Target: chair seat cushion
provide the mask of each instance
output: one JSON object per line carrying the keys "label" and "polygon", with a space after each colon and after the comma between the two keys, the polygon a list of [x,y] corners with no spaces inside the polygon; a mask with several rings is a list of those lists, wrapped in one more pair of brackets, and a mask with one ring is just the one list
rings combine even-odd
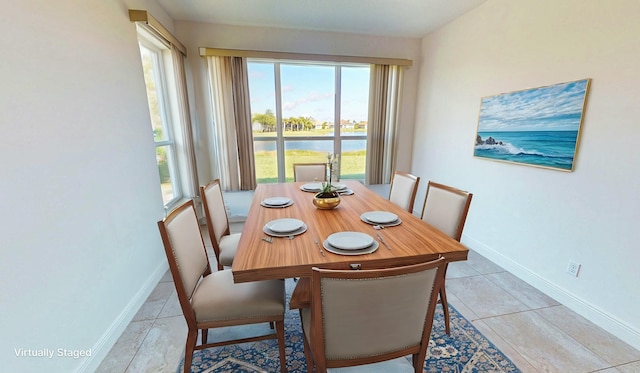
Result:
{"label": "chair seat cushion", "polygon": [[231,266],[235,257],[238,245],[241,236],[240,232],[228,235],[222,236],[219,243],[220,253],[220,263],[224,266]]}
{"label": "chair seat cushion", "polygon": [[248,319],[258,317],[284,315],[285,308],[284,281],[278,280],[273,280],[242,283],[234,283],[231,269],[215,272],[203,278],[197,287],[192,297],[192,306],[196,316],[197,324],[216,321]]}

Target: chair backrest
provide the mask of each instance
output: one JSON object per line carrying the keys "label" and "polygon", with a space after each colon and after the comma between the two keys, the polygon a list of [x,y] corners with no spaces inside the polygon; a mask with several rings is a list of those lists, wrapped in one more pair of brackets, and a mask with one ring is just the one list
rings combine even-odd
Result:
{"label": "chair backrest", "polygon": [[192,199],[174,210],[163,220],[158,222],[159,228],[170,269],[172,274],[180,302],[185,315],[189,314],[185,309],[189,309],[191,296],[202,276],[210,274],[211,270]]}
{"label": "chair backrest", "polygon": [[312,272],[312,295],[310,325],[311,344],[317,365],[319,359],[324,359],[320,366],[333,367],[366,364],[371,362],[387,360],[409,354],[426,353],[432,326],[434,312],[440,287],[443,286],[445,259],[441,258],[435,261],[406,266],[383,269],[354,271],[320,269],[314,268]]}
{"label": "chair backrest", "polygon": [[420,178],[416,176],[407,173],[396,171],[391,182],[389,200],[406,210],[413,213],[413,207],[417,191]]}
{"label": "chair backrest", "polygon": [[222,236],[230,234],[228,218],[219,179],[216,179],[206,185],[200,187],[200,194],[202,199],[208,230],[216,256],[219,256],[219,243]]}
{"label": "chair backrest", "polygon": [[301,182],[326,181],[327,173],[327,165],[324,163],[293,163],[294,181]]}
{"label": "chair backrest", "polygon": [[473,194],[471,193],[442,184],[429,181],[422,212],[422,219],[431,225],[435,227],[458,241],[460,241],[466,220]]}

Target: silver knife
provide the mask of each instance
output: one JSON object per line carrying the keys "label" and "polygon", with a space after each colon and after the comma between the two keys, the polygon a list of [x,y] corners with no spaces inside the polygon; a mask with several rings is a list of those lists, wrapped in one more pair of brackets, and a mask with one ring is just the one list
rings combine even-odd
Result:
{"label": "silver knife", "polygon": [[314,239],[314,241],[316,245],[319,249],[321,254],[322,254],[323,258],[325,256],[324,252],[317,239]]}
{"label": "silver knife", "polygon": [[376,235],[379,240],[387,249],[391,250],[391,248],[382,237],[379,233],[376,233]]}

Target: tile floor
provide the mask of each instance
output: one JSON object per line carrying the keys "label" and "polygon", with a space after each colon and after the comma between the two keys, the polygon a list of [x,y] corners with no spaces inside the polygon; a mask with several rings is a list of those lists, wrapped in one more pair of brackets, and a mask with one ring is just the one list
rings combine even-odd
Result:
{"label": "tile floor", "polygon": [[[510,358],[524,372],[581,372],[624,373],[640,372],[640,351],[636,350],[530,286],[478,254],[471,251],[466,262],[452,263],[449,267],[446,285],[449,302]],[[170,274],[166,273],[96,372],[174,372],[183,356],[186,328]],[[241,229],[241,225],[237,225],[234,230]]]}
{"label": "tile floor", "polygon": [[[476,326],[481,332],[499,348],[525,373],[549,372],[578,373],[594,372],[607,373],[625,373],[640,372],[640,352],[560,304],[475,252],[470,251],[468,261],[453,263],[449,266],[446,285],[449,303]],[[96,372],[169,372],[174,373],[183,356],[186,336],[186,324],[183,318],[170,273],[167,272],[99,367]],[[231,231],[241,232],[242,223],[231,225]],[[216,258],[209,246],[210,258]],[[204,228],[205,242],[209,241]]]}

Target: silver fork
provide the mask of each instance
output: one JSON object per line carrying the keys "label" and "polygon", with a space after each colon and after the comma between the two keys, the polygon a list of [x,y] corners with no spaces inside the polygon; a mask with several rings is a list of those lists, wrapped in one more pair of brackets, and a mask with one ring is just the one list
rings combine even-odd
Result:
{"label": "silver fork", "polygon": [[266,242],[271,243],[273,242],[273,237],[269,236],[266,236],[261,239]]}
{"label": "silver fork", "polygon": [[324,252],[321,245],[319,243],[317,239],[314,239],[314,241],[316,245],[319,249],[319,250],[323,257],[325,256]]}
{"label": "silver fork", "polygon": [[391,248],[382,237],[379,233],[376,233],[376,235],[378,239],[387,249],[391,250]]}

